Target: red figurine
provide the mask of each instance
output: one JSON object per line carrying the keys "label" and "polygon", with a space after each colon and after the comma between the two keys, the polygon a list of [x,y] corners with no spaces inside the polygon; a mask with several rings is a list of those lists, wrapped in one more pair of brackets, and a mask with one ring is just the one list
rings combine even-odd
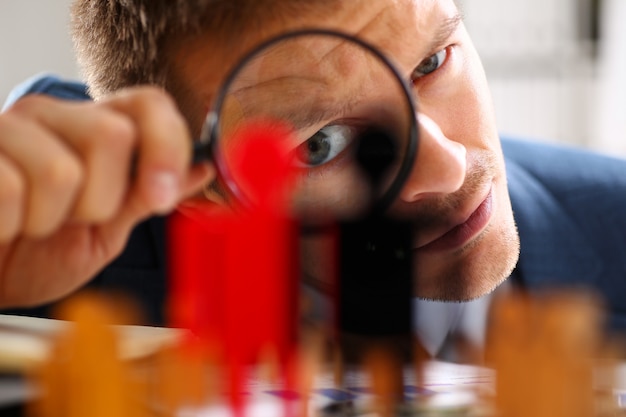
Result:
{"label": "red figurine", "polygon": [[215,352],[225,363],[230,399],[235,415],[243,417],[245,404],[243,393],[248,367],[266,359],[263,354],[277,359],[285,389],[295,389],[294,361],[296,344],[298,301],[298,243],[295,222],[287,214],[289,184],[291,180],[290,163],[282,146],[289,141],[290,132],[284,125],[268,121],[251,124],[237,130],[236,135],[224,141],[237,144],[227,158],[234,177],[246,196],[245,206],[229,211],[204,202],[192,207],[182,207],[169,221],[169,245],[171,288],[170,313],[173,326],[187,328],[197,337],[194,344]]}

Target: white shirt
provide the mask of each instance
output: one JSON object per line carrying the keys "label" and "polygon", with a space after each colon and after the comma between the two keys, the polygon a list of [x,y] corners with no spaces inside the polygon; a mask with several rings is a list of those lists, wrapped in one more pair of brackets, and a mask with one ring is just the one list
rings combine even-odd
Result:
{"label": "white shirt", "polygon": [[452,335],[461,335],[474,347],[481,350],[485,347],[489,310],[495,295],[509,290],[510,283],[506,281],[491,293],[477,299],[466,302],[444,302],[415,299],[413,304],[414,318],[416,333],[425,349],[433,357],[450,361],[456,361],[458,355],[451,343]]}
{"label": "white shirt", "polygon": [[[509,289],[510,284],[506,281],[493,292],[477,299],[467,302],[450,302],[432,301],[415,298],[413,302],[414,321],[415,331],[423,346],[430,355],[434,358],[455,362],[459,357],[453,346],[451,336],[460,334],[477,349],[482,350],[485,345],[489,312],[494,296]],[[332,316],[332,305],[329,298],[320,292],[304,284],[303,289],[309,307],[306,316],[315,321],[323,321],[327,323]]]}

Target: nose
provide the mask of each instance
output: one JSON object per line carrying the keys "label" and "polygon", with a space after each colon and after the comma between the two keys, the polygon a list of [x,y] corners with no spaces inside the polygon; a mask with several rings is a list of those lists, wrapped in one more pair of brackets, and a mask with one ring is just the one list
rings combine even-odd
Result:
{"label": "nose", "polygon": [[419,113],[417,118],[419,131],[419,145],[416,162],[400,193],[399,198],[406,202],[414,202],[434,194],[447,194],[458,190],[464,182],[466,173],[466,149],[462,144],[446,138],[436,122],[423,113]]}

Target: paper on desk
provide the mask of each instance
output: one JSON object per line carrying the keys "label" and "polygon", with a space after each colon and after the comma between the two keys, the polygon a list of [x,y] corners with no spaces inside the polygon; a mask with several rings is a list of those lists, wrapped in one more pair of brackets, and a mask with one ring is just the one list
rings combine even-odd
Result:
{"label": "paper on desk", "polygon": [[[38,364],[42,363],[49,355],[53,338],[59,332],[68,328],[72,324],[58,320],[28,317],[24,316],[0,315],[0,371],[9,372],[23,372]],[[166,346],[172,345],[182,337],[184,331],[176,329],[141,326],[113,326],[120,333],[120,355],[123,360],[132,360],[147,356]]]}

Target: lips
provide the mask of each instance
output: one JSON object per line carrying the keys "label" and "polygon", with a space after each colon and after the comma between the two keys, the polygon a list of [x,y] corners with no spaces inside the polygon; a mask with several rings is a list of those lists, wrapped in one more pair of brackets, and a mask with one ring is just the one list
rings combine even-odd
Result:
{"label": "lips", "polygon": [[434,239],[422,245],[417,248],[418,252],[430,252],[451,250],[459,248],[465,245],[482,231],[489,222],[492,214],[493,206],[493,200],[492,189],[490,189],[486,196],[471,213],[470,215],[463,220],[444,232]]}

